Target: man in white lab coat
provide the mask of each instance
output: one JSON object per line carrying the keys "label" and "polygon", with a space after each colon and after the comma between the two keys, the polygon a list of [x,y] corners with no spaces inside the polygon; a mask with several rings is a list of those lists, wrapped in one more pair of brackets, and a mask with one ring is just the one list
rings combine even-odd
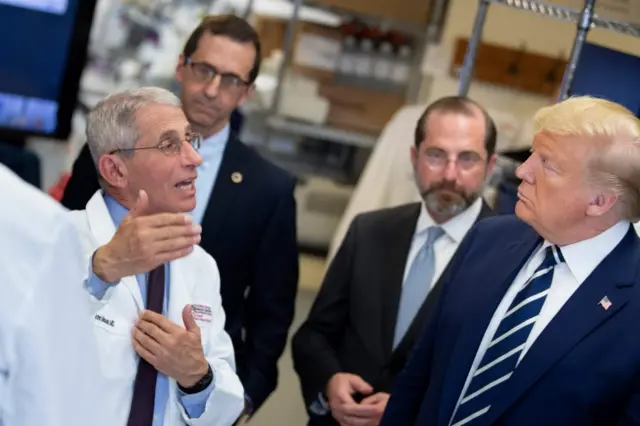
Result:
{"label": "man in white lab coat", "polygon": [[71,213],[82,238],[86,276],[85,287],[93,308],[92,324],[98,341],[102,372],[111,387],[100,399],[111,410],[110,426],[230,425],[238,418],[244,407],[243,388],[235,372],[233,346],[224,329],[225,317],[219,294],[219,275],[215,260],[199,247],[201,227],[193,224],[188,214],[195,206],[195,180],[201,159],[199,154],[200,136],[192,131],[176,97],[165,89],[143,88],[113,95],[100,102],[89,115],[87,126],[87,141],[101,179],[102,189],[93,196],[84,210]]}
{"label": "man in white lab coat", "polygon": [[81,261],[81,252],[76,233],[63,208],[52,199],[23,181],[4,166],[0,165],[0,311],[0,426],[62,426],[109,425],[105,422],[99,397],[102,393],[95,342],[88,322],[89,306],[82,288],[82,281],[85,271]]}

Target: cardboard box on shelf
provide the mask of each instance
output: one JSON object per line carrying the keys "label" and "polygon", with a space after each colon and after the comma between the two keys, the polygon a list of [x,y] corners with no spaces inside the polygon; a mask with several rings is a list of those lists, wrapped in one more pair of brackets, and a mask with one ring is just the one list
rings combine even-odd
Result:
{"label": "cardboard box on shelf", "polygon": [[431,5],[433,0],[396,0],[392,1],[388,0],[314,0],[316,4],[321,4],[338,8],[348,11],[364,14],[376,16],[380,18],[415,24],[427,24]]}
{"label": "cardboard box on shelf", "polygon": [[320,96],[328,99],[331,104],[326,124],[332,126],[346,130],[357,131],[376,135],[380,133],[395,112],[405,104],[405,98],[404,93],[390,92],[326,83],[320,87]]}
{"label": "cardboard box on shelf", "polygon": [[[341,49],[341,34],[339,28],[306,22],[299,22],[296,26],[295,36],[291,60],[291,69],[296,73],[321,81],[327,81],[331,79],[335,70]],[[254,16],[254,27],[258,33],[262,44],[263,58],[268,57],[275,50],[283,48],[285,38],[287,21],[277,18],[262,16]]]}

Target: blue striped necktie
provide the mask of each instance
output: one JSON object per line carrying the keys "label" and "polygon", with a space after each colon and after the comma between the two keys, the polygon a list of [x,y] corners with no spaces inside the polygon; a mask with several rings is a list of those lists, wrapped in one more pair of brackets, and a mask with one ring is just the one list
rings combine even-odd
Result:
{"label": "blue striped necktie", "polygon": [[549,246],[546,250],[544,260],[532,276],[518,293],[502,319],[477,369],[474,374],[451,422],[452,426],[474,425],[476,422],[480,423],[483,416],[488,413],[492,404],[516,368],[529,335],[539,315],[544,304],[552,282],[554,266],[564,262],[559,248],[555,246]]}

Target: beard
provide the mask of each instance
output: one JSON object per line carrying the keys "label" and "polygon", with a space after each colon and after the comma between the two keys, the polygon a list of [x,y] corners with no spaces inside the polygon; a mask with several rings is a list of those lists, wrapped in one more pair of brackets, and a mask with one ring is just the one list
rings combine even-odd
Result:
{"label": "beard", "polygon": [[456,187],[455,182],[442,181],[432,185],[428,188],[421,191],[421,195],[429,212],[449,218],[456,216],[464,211],[479,198],[481,188],[474,192],[468,193],[464,189]]}

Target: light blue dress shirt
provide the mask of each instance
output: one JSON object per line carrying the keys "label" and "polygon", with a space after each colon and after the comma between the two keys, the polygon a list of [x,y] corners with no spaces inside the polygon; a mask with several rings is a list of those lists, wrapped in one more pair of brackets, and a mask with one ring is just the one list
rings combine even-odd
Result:
{"label": "light blue dress shirt", "polygon": [[195,183],[196,189],[196,207],[191,213],[194,223],[201,224],[208,203],[219,171],[224,151],[226,147],[230,132],[229,123],[221,131],[203,140],[199,152],[202,158],[202,163],[198,168],[198,176]]}
{"label": "light blue dress shirt", "polygon": [[[203,391],[195,394],[185,394],[178,387],[177,392],[179,400],[190,418],[198,418],[204,413],[207,400],[214,388],[215,384],[215,369],[214,371],[214,379],[210,385]],[[153,426],[163,426],[165,410],[169,399],[169,382],[168,377],[158,371],[154,408]],[[128,210],[109,195],[105,194],[104,198],[107,208],[116,227],[118,227]],[[113,284],[109,284],[103,281],[90,270],[89,279],[86,285],[90,293],[98,299],[102,299],[108,288]],[[163,314],[166,315],[167,309],[170,284],[170,265],[165,263],[165,289],[163,307]],[[140,288],[144,305],[146,306],[147,286],[147,274],[137,274],[136,278]]]}

